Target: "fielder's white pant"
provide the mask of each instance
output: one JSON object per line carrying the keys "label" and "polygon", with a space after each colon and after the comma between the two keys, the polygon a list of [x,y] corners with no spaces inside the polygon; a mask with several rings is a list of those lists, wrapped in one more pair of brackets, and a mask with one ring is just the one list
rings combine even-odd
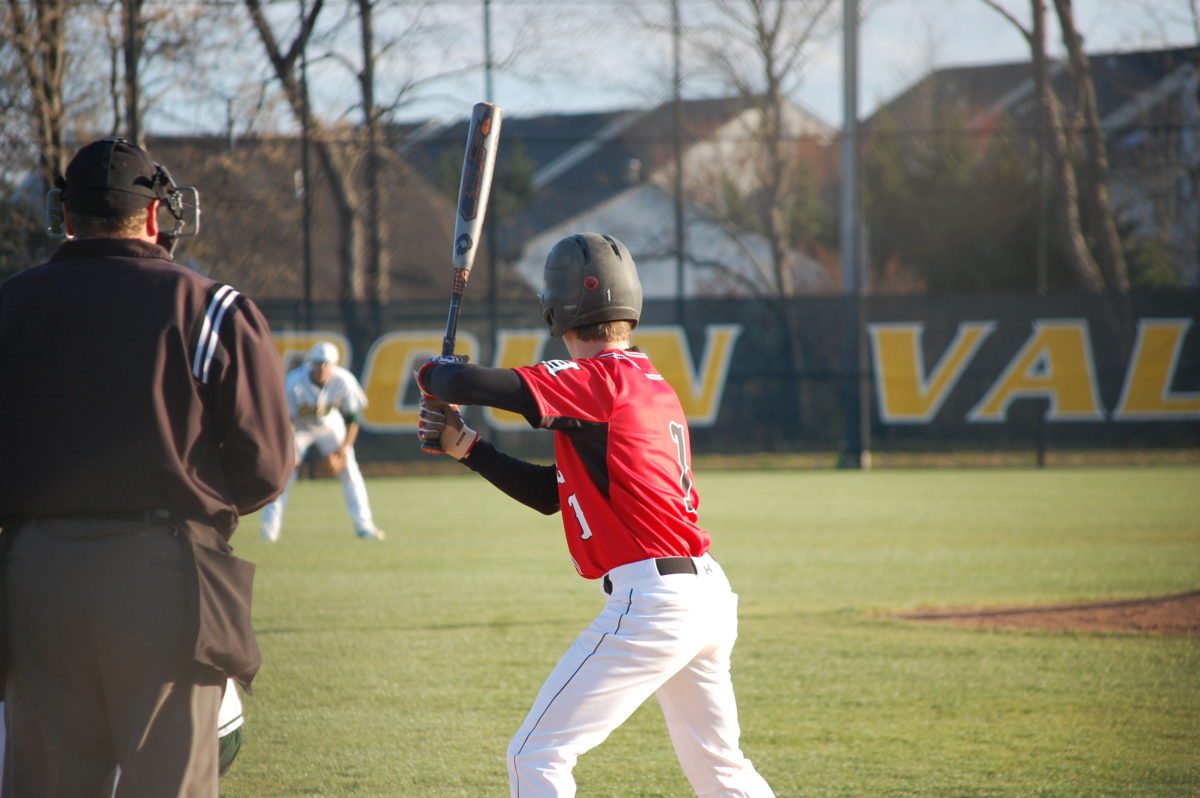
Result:
{"label": "fielder's white pant", "polygon": [[[364,480],[357,462],[353,448],[346,452],[346,466],[339,475],[346,507],[357,531],[374,529],[373,517],[367,494]],[[294,438],[297,461],[302,462],[309,449],[316,446],[322,455],[329,455],[338,449],[345,437],[345,427],[334,423],[324,425],[304,426],[295,428]],[[299,467],[292,472],[285,490],[275,501],[263,509],[261,520],[263,536],[274,540],[278,539],[288,498],[299,472]],[[331,412],[330,417],[335,417],[340,421],[338,414]]]}
{"label": "fielder's white pant", "polygon": [[599,744],[653,693],[658,699],[681,767],[697,795],[705,798],[770,798],[774,793],[739,748],[740,731],[730,673],[730,657],[737,634],[737,599],[720,567],[709,555],[695,558],[698,574],[659,575],[653,559],[621,566],[608,573],[613,587],[605,608],[588,629],[581,634],[550,675],[507,752],[511,797],[518,798],[570,798],[577,793],[572,771],[579,756]]}

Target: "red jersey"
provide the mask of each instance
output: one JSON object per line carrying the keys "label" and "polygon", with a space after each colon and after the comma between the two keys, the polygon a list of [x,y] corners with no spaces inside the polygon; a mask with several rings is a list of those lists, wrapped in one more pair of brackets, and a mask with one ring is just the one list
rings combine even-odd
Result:
{"label": "red jersey", "polygon": [[598,578],[617,566],[649,558],[704,555],[710,547],[710,535],[697,524],[698,498],[691,469],[689,433],[684,413],[675,392],[642,352],[609,348],[596,357],[577,360],[552,360],[516,370],[533,395],[546,427],[554,430],[558,488],[567,543],[577,570],[584,578]]}

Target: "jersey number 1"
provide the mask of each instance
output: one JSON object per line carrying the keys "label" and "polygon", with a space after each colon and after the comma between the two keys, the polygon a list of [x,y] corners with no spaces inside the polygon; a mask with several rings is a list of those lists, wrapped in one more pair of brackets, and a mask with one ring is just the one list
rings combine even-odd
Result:
{"label": "jersey number 1", "polygon": [[694,483],[688,458],[688,449],[686,435],[686,429],[682,424],[672,421],[669,426],[670,435],[676,445],[677,453],[677,461],[680,468],[680,487],[682,491],[685,510],[690,514],[696,513],[692,498],[692,491]]}
{"label": "jersey number 1", "polygon": [[[671,422],[669,427],[670,435],[676,445],[677,459],[680,469],[680,486],[683,496],[685,510],[692,515],[696,512],[691,495],[694,483],[688,458],[688,452],[685,427],[677,422]],[[572,493],[567,497],[567,502],[574,512],[581,529],[581,539],[586,540],[592,537],[592,532],[579,502],[576,494]],[[562,477],[560,472],[558,481],[562,482]]]}
{"label": "jersey number 1", "polygon": [[577,498],[576,494],[570,494],[567,500],[574,512],[582,530],[581,539],[586,540],[592,538],[592,532]]}

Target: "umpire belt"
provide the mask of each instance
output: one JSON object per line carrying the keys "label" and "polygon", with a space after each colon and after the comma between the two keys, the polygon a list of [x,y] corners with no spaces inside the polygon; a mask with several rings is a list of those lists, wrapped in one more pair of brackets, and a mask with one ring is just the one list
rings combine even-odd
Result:
{"label": "umpire belt", "polygon": [[[653,563],[653,567],[660,576],[665,576],[675,574],[697,574],[698,570],[694,559],[690,557],[666,557],[632,563],[613,569],[612,573],[618,570],[632,567],[647,568]],[[603,578],[603,588],[605,593],[611,595],[613,588],[613,583],[608,573]]]}
{"label": "umpire belt", "polygon": [[38,529],[50,532],[66,532],[69,537],[101,537],[115,534],[134,533],[153,527],[170,525],[174,514],[168,509],[156,508],[139,511],[84,511],[59,515],[29,517],[17,526],[29,529]]}

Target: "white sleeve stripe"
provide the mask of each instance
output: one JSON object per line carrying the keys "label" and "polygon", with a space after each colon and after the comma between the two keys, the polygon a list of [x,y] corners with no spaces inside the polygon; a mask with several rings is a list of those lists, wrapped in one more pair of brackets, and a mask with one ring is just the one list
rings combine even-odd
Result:
{"label": "white sleeve stripe", "polygon": [[193,376],[203,383],[207,383],[212,361],[219,343],[220,326],[227,310],[240,294],[230,286],[224,285],[217,292],[209,304],[201,330],[197,345],[196,357],[193,364]]}
{"label": "white sleeve stripe", "polygon": [[228,286],[221,286],[216,293],[208,306],[197,342],[197,347],[193,362],[193,376],[198,379],[201,377],[202,369],[206,354],[211,344],[213,314],[222,297],[229,291],[233,289]]}
{"label": "white sleeve stripe", "polygon": [[[222,321],[228,309],[240,294],[230,287],[228,291],[220,301],[220,306],[217,311],[210,335],[210,344],[203,365],[201,381],[207,384],[212,361],[219,344],[219,333]],[[214,304],[218,301],[214,297]]]}

